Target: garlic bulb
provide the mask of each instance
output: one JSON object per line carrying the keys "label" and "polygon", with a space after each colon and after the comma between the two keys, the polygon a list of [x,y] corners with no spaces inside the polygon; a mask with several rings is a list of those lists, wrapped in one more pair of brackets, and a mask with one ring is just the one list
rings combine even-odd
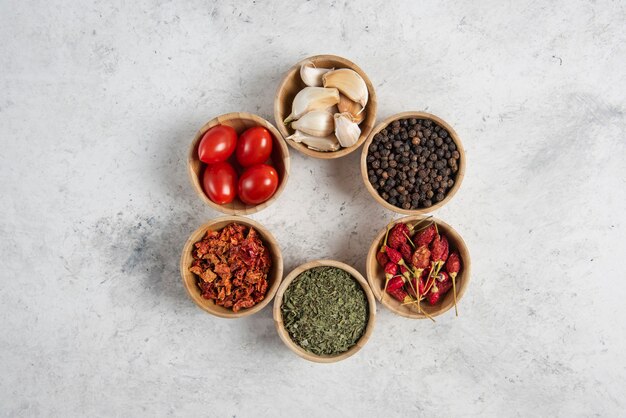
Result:
{"label": "garlic bulb", "polygon": [[291,123],[292,129],[301,131],[304,133],[315,136],[322,137],[329,135],[333,132],[334,128],[333,115],[327,111],[323,110],[317,110],[306,113],[299,119]]}
{"label": "garlic bulb", "polygon": [[360,104],[364,108],[368,101],[368,92],[366,83],[360,75],[353,70],[345,68],[336,70],[323,74],[322,79],[324,87],[332,88],[333,87],[338,89],[339,91],[350,99]]}
{"label": "garlic bulb", "polygon": [[358,125],[353,119],[351,114],[346,112],[347,113],[338,113],[334,115],[335,129],[335,135],[342,147],[350,147],[357,143],[361,133],[361,130]]}
{"label": "garlic bulb", "polygon": [[308,112],[321,109],[325,109],[339,103],[339,94],[338,90],[334,88],[312,87],[304,87],[295,97],[293,101],[291,114],[284,120],[285,124],[298,119]]}
{"label": "garlic bulb", "polygon": [[292,140],[299,143],[303,143],[312,149],[320,151],[335,151],[341,148],[341,146],[336,137],[333,134],[323,137],[312,136],[297,130],[294,134],[286,138]]}
{"label": "garlic bulb", "polygon": [[323,85],[322,80],[322,75],[334,69],[317,68],[313,62],[309,60],[301,64],[300,71],[300,76],[302,80],[307,86],[314,87],[320,87]]}
{"label": "garlic bulb", "polygon": [[339,102],[337,106],[338,112],[333,113],[344,113],[346,112],[351,114],[355,123],[360,124],[365,118],[365,112],[362,112],[363,108],[360,104],[351,100],[341,93]]}

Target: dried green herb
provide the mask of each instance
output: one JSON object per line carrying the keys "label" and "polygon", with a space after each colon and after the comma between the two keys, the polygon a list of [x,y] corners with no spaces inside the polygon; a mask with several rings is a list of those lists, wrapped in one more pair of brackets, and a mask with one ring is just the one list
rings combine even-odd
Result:
{"label": "dried green herb", "polygon": [[335,355],[346,351],[354,345],[364,333],[368,319],[368,306],[366,296],[359,283],[346,271],[333,267],[316,267],[301,273],[289,286],[284,294],[281,309],[284,324],[292,340],[301,347],[317,355]]}

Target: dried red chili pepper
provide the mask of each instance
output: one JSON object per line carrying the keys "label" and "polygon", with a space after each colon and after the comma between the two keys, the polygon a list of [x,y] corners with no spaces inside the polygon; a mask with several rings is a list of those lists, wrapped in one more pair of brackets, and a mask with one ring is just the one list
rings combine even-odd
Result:
{"label": "dried red chili pepper", "polygon": [[416,233],[413,238],[413,241],[417,247],[430,244],[437,233],[437,229],[434,223],[428,227],[423,230]]}
{"label": "dried red chili pepper", "polygon": [[398,270],[398,265],[397,265],[390,261],[385,266],[385,272],[387,276],[391,276],[391,277],[397,274]]}
{"label": "dried red chili pepper", "polygon": [[403,287],[404,285],[404,281],[402,277],[400,276],[394,276],[389,280],[387,288],[387,292],[390,293],[394,291]]}
{"label": "dried red chili pepper", "polygon": [[446,263],[445,265],[447,273],[449,274],[452,279],[454,279],[457,275],[460,270],[461,266],[461,262],[459,254],[455,252],[452,252],[448,258]]}
{"label": "dried red chili pepper", "polygon": [[387,246],[383,246],[383,250],[388,256],[391,262],[395,264],[402,265],[406,265],[404,261],[400,252]]}
{"label": "dried red chili pepper", "polygon": [[407,292],[402,288],[400,288],[393,291],[389,291],[386,293],[388,293],[397,300],[401,302],[405,302],[405,299],[409,298]]}
{"label": "dried red chili pepper", "polygon": [[417,248],[413,254],[410,259],[411,260],[412,270],[414,277],[419,278],[422,274],[424,270],[429,267],[430,263],[430,252],[427,246],[422,246]]}
{"label": "dried red chili pepper", "polygon": [[434,262],[445,262],[447,259],[449,251],[449,244],[446,237],[442,235],[437,234],[432,242],[430,249],[431,251],[431,260]]}
{"label": "dried red chili pepper", "polygon": [[422,270],[426,268],[430,265],[430,259],[431,253],[427,246],[424,245],[417,248],[411,257],[411,263],[415,269],[420,269]]}
{"label": "dried red chili pepper", "polygon": [[428,300],[431,305],[436,304],[441,298],[444,295],[452,288],[452,281],[446,272],[441,272],[440,275],[444,277],[441,280],[438,278],[435,285],[433,285],[428,295]]}
{"label": "dried red chili pepper", "polygon": [[406,242],[400,244],[398,250],[401,254],[403,259],[409,261],[411,260],[413,252],[411,246]]}
{"label": "dried red chili pepper", "polygon": [[386,278],[384,290],[386,290],[390,279],[396,275],[398,271],[398,265],[390,261],[386,264],[384,269],[385,271],[385,278]]}
{"label": "dried red chili pepper", "polygon": [[410,232],[409,227],[405,223],[399,222],[394,225],[394,226],[389,233],[387,244],[390,247],[394,249],[399,249],[401,245],[407,243],[408,236]]}
{"label": "dried red chili pepper", "polygon": [[382,252],[383,251],[378,251],[376,255],[376,258],[380,266],[384,268],[386,264],[390,261],[389,258],[386,253]]}

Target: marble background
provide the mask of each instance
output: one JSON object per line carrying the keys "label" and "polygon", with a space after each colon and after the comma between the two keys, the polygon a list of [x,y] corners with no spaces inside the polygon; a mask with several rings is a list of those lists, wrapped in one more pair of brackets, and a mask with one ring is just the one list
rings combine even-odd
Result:
{"label": "marble background", "polygon": [[[55,416],[337,416],[614,416],[626,414],[625,306],[626,156],[624,99],[626,88],[626,4],[619,1],[386,2],[196,1],[59,1],[0,1],[0,374],[0,415],[14,417]],[[177,270],[181,247],[193,229],[219,214],[202,203],[189,185],[185,163],[188,146],[197,129],[213,116],[231,111],[250,111],[272,120],[274,91],[284,72],[298,59],[320,53],[338,54],[354,60],[368,73],[379,94],[379,119],[404,110],[426,110],[447,119],[462,137],[469,161],[464,185],[450,204],[435,213],[462,233],[473,256],[473,280],[456,319],[450,312],[433,323],[397,317],[379,305],[377,327],[367,346],[353,358],[330,366],[309,363],[295,356],[278,339],[268,307],[252,318],[230,321],[206,315],[187,298]],[[347,262],[363,272],[366,252],[374,235],[395,215],[378,206],[361,184],[357,153],[336,161],[314,161],[292,151],[292,177],[278,204],[252,216],[273,231],[283,249],[286,272],[306,261],[327,256]]]}

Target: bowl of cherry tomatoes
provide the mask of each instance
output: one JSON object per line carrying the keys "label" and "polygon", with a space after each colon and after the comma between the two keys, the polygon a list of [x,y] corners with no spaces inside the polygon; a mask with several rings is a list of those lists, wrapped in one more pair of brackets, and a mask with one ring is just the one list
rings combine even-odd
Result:
{"label": "bowl of cherry tomatoes", "polygon": [[197,133],[191,145],[188,158],[188,170],[193,187],[202,200],[211,207],[221,212],[232,215],[243,215],[258,212],[273,203],[285,188],[290,171],[290,161],[288,148],[279,131],[268,121],[252,113],[238,112],[219,116],[206,123]]}

